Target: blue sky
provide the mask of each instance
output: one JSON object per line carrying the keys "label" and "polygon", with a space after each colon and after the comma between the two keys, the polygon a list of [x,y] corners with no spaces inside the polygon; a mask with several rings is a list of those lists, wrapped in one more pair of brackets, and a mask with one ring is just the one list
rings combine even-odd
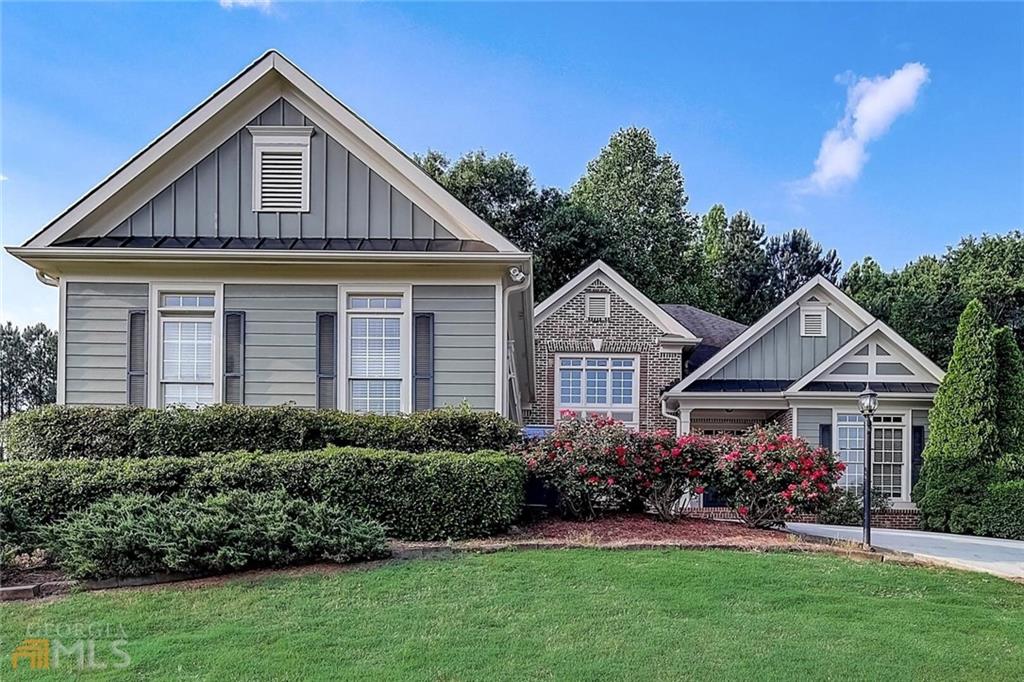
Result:
{"label": "blue sky", "polygon": [[[2,4],[0,164],[4,245],[19,244],[267,48],[278,48],[405,150],[438,149],[453,155],[472,149],[510,152],[531,168],[539,184],[569,187],[616,128],[643,125],[683,167],[692,212],[703,212],[715,202],[750,212],[773,233],[804,226],[848,264],[869,254],[891,268],[925,253],[938,253],[967,233],[1002,232],[1024,225],[1024,5],[1018,4],[485,4],[303,4],[272,2],[268,7],[224,6],[215,0],[194,3]],[[56,320],[56,291],[38,284],[28,268],[5,255],[2,260],[0,317],[20,323]],[[831,129],[838,144],[815,176],[823,139]]]}

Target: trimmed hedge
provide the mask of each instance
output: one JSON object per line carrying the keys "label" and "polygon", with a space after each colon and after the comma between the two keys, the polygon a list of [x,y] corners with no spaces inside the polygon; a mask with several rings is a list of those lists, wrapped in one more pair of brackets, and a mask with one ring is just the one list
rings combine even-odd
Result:
{"label": "trimmed hedge", "polygon": [[996,483],[988,487],[986,496],[979,506],[980,525],[979,532],[988,536],[1011,539],[1024,540],[1024,490],[1024,480]]}
{"label": "trimmed hedge", "polygon": [[494,412],[475,412],[464,406],[396,416],[356,414],[332,410],[313,411],[290,406],[263,408],[215,404],[201,409],[171,408],[164,409],[75,407],[51,405],[16,414],[0,425],[0,434],[7,459],[34,460],[79,458],[100,459],[164,456],[190,457],[213,452],[307,450],[333,445],[394,449],[409,452],[445,451],[472,452],[485,449],[504,449],[522,441],[519,426]]}
{"label": "trimmed hedge", "polygon": [[111,496],[46,529],[43,542],[66,574],[74,578],[129,577],[168,572],[210,574],[263,566],[282,566],[319,561],[346,562],[388,556],[387,542],[383,527],[378,523],[359,520],[346,511],[331,504],[292,498],[283,492],[257,493],[237,491],[204,499],[185,496],[163,499],[149,495]]}
{"label": "trimmed hedge", "polygon": [[119,494],[145,494],[162,496],[180,493],[208,496],[239,490],[262,492],[282,490],[292,497],[331,503],[358,517],[383,523],[389,534],[402,539],[421,540],[483,536],[504,530],[519,517],[524,497],[525,466],[520,457],[494,452],[461,453],[439,452],[418,454],[357,448],[331,447],[322,450],[258,454],[230,453],[185,457],[128,458],[99,460],[78,459],[0,462],[0,529],[8,542],[29,547],[38,544],[39,529],[74,511],[83,510],[95,502]]}

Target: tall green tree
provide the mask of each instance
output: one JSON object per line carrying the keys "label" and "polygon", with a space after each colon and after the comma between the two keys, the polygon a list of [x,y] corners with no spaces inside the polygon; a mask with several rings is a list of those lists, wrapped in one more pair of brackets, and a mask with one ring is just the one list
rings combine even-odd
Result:
{"label": "tall green tree", "polygon": [[54,402],[56,395],[57,335],[44,324],[33,325],[21,330],[9,321],[0,326],[0,419],[24,409]]}
{"label": "tall green tree", "polygon": [[892,299],[894,282],[892,277],[888,273],[884,272],[879,264],[872,257],[868,256],[861,261],[853,263],[844,274],[839,286],[859,304],[875,317],[885,320],[889,320],[891,316]]}
{"label": "tall green tree", "polygon": [[665,302],[700,289],[703,260],[698,239],[698,222],[686,212],[687,197],[680,167],[669,155],[659,153],[656,142],[649,130],[631,127],[617,131],[595,159],[589,163],[585,174],[570,190],[570,199],[592,212],[612,230],[621,244],[627,246],[620,262],[620,273],[654,300]]}
{"label": "tall green tree", "polygon": [[536,301],[541,302],[596,260],[602,260],[618,271],[622,266],[623,245],[617,240],[615,232],[590,209],[575,202],[563,198],[554,202],[540,224],[538,244],[534,253],[534,293]]}
{"label": "tall green tree", "polygon": [[825,251],[819,242],[815,241],[805,229],[794,229],[786,233],[768,238],[765,248],[770,273],[769,292],[772,305],[776,305],[794,292],[813,277],[821,275],[833,283],[837,281],[842,263],[834,249]]}
{"label": "tall green tree", "polygon": [[727,318],[746,324],[752,323],[771,308],[771,300],[766,294],[770,278],[769,263],[765,249],[765,230],[748,214],[742,211],[737,213],[729,220],[719,245],[715,247],[718,256],[708,263],[714,294],[712,300],[717,308],[714,312]]}
{"label": "tall green tree", "polygon": [[414,157],[421,167],[440,184],[475,213],[523,251],[536,250],[539,226],[549,207],[544,194],[538,188],[528,168],[505,152],[491,157],[481,150],[469,152],[452,162],[440,152],[429,150],[423,155]]}
{"label": "tall green tree", "polygon": [[1015,454],[1024,455],[1024,358],[1011,330],[1007,326],[996,329],[994,341],[997,370],[996,383],[997,402],[996,419],[996,427],[999,439],[999,450],[1001,455]]}
{"label": "tall green tree", "polygon": [[948,371],[938,390],[930,417],[930,432],[924,455],[924,464],[920,480],[914,491],[914,498],[920,510],[922,526],[934,530],[948,530],[952,516],[963,513],[960,508],[969,509],[991,481],[994,474],[994,463],[999,453],[999,438],[996,425],[997,399],[996,383],[997,373],[994,329],[991,318],[980,301],[975,299],[969,303],[960,318],[953,352]]}

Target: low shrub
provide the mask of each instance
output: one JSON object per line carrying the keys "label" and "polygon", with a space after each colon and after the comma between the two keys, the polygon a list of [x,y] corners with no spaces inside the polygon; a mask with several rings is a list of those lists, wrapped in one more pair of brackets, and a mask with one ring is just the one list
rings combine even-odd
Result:
{"label": "low shrub", "polygon": [[776,434],[764,429],[755,429],[734,442],[733,448],[718,460],[714,482],[715,489],[726,499],[746,524],[755,527],[767,528],[781,525],[786,518],[801,513],[815,513],[827,507],[838,493],[835,487],[845,467],[831,452],[823,448],[812,449],[802,440],[785,433]]}
{"label": "low shrub", "polygon": [[647,507],[665,521],[675,518],[682,510],[679,500],[687,495],[702,493],[723,443],[721,439],[692,436],[677,438],[666,431],[639,433],[626,428],[621,422],[601,417],[581,419],[568,413],[549,435],[533,443],[526,453],[527,469],[547,488],[554,491],[557,506],[564,517],[589,519],[604,513]]}
{"label": "low shrub", "polygon": [[[861,492],[855,492],[851,490],[841,490],[836,495],[823,501],[823,505],[818,512],[818,522],[825,524],[855,526],[863,525],[863,496]],[[871,496],[871,508],[873,516],[891,509],[891,501],[881,490],[873,488]]]}
{"label": "low shrub", "polygon": [[128,457],[193,456],[211,452],[305,450],[337,445],[423,452],[439,450],[463,452],[504,449],[522,442],[519,426],[494,412],[476,412],[465,406],[394,416],[346,413],[334,410],[312,411],[289,405],[265,408],[231,405],[215,405],[197,409],[175,408],[160,409],[48,406],[16,414],[0,425],[0,435],[7,459],[33,460],[78,458],[107,459]]}
{"label": "low shrub", "polygon": [[296,499],[283,492],[254,493],[237,491],[203,499],[184,496],[163,499],[149,495],[116,495],[69,516],[43,532],[45,545],[66,574],[74,578],[130,577],[164,572],[207,574],[264,566],[281,566],[318,561],[346,562],[387,556],[387,541],[381,524],[358,519],[340,507],[326,503]]}
{"label": "low shrub", "polygon": [[989,486],[985,496],[975,508],[975,524],[974,532],[988,536],[1019,540],[1024,540],[1024,480],[995,483]]}
{"label": "low shrub", "polygon": [[418,454],[355,448],[331,447],[322,450],[276,453],[230,453],[185,457],[122,458],[95,461],[83,459],[0,462],[0,528],[6,541],[30,547],[38,544],[37,530],[69,513],[118,494],[144,494],[162,496],[183,493],[208,496],[240,490],[263,492],[282,490],[296,498],[328,502],[357,516],[381,522],[394,537],[419,540],[485,536],[505,529],[517,519],[523,503],[525,468],[519,457],[495,452],[462,453],[440,452]]}

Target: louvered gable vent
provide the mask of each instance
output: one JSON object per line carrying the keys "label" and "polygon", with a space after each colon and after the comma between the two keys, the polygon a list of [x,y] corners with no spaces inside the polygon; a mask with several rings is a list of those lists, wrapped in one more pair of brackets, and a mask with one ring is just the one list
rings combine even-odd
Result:
{"label": "louvered gable vent", "polygon": [[821,337],[826,336],[826,307],[817,305],[806,305],[801,307],[801,336],[810,337]]}
{"label": "louvered gable vent", "polygon": [[259,212],[305,212],[309,210],[310,163],[309,158],[311,127],[291,126],[252,126],[248,127],[253,139],[253,210]]}
{"label": "louvered gable vent", "polygon": [[607,294],[592,294],[586,296],[586,316],[590,319],[608,319],[610,312],[610,296]]}

